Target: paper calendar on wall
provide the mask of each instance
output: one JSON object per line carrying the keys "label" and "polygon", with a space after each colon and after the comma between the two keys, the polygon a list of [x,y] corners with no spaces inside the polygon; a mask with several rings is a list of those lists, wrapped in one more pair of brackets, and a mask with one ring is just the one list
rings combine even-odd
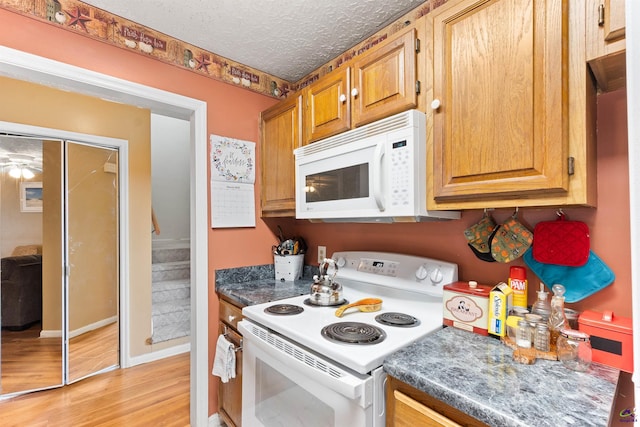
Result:
{"label": "paper calendar on wall", "polygon": [[255,179],[255,143],[214,135],[210,135],[211,151],[211,223],[213,228],[252,227],[256,226],[254,189]]}

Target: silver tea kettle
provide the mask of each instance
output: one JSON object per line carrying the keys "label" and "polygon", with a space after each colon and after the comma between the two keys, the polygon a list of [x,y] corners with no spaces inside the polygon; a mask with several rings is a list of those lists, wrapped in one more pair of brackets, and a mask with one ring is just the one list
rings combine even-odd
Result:
{"label": "silver tea kettle", "polygon": [[[319,267],[319,275],[313,276],[314,282],[311,286],[310,295],[310,302],[315,305],[330,306],[343,304],[342,285],[334,281],[335,276],[338,270],[335,260],[329,258],[325,258]],[[328,271],[330,267],[333,267],[333,273],[329,278]]]}

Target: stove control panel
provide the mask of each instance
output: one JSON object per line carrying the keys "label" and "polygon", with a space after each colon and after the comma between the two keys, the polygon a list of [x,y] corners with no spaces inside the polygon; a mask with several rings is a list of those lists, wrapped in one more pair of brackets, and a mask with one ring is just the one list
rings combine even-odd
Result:
{"label": "stove control panel", "polygon": [[357,268],[358,271],[370,273],[387,276],[396,277],[397,273],[398,266],[398,262],[389,261],[378,259],[370,259],[362,258]]}
{"label": "stove control panel", "polygon": [[434,259],[394,253],[355,251],[335,252],[332,257],[338,266],[337,279],[350,279],[373,284],[390,288],[409,290],[415,292],[419,292],[441,297],[443,293],[443,286],[458,280],[458,268],[456,264]]}

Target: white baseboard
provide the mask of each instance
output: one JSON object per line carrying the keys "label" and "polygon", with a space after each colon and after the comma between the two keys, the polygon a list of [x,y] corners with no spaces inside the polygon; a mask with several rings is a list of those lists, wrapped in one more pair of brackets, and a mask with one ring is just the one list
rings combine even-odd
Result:
{"label": "white baseboard", "polygon": [[220,427],[221,425],[220,419],[218,413],[215,413],[209,417],[208,427]]}
{"label": "white baseboard", "polygon": [[[102,327],[113,323],[118,320],[118,316],[112,316],[112,317],[100,320],[96,322],[82,327],[69,332],[69,339],[85,333]],[[40,338],[58,338],[62,337],[62,330],[42,330],[40,334]]]}
{"label": "white baseboard", "polygon": [[181,345],[176,346],[153,352],[138,356],[130,357],[128,361],[128,367],[134,366],[163,359],[169,357],[185,353],[190,352],[190,343],[186,343]]}

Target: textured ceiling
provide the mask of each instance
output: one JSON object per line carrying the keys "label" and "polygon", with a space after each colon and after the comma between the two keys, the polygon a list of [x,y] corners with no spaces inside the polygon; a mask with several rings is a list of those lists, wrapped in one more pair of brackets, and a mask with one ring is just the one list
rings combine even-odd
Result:
{"label": "textured ceiling", "polygon": [[184,0],[180,1],[170,0],[82,0],[89,4],[221,56],[288,81],[295,82],[426,1],[424,0]]}

